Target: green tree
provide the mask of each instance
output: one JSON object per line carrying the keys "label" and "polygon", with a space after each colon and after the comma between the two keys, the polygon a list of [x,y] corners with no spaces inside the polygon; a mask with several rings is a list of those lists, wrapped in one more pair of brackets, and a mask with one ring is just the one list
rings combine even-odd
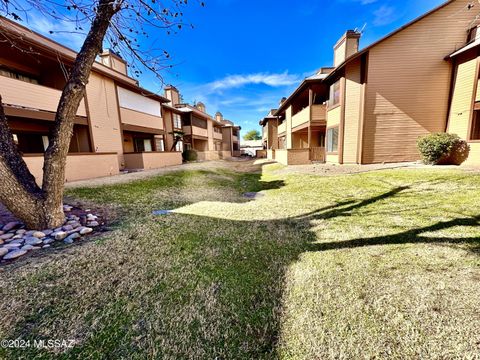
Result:
{"label": "green tree", "polygon": [[243,137],[243,138],[245,141],[256,140],[260,140],[263,138],[258,130],[249,130]]}

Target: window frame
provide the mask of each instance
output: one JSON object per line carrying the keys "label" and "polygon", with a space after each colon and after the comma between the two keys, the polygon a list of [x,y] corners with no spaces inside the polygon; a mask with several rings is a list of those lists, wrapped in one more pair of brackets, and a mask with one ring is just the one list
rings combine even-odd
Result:
{"label": "window frame", "polygon": [[[328,109],[332,109],[337,107],[341,105],[341,79],[339,79],[330,86],[329,91]],[[337,87],[338,85],[338,89],[339,90],[335,91],[335,87]],[[336,99],[336,102],[333,101]]]}
{"label": "window frame", "polygon": [[[340,127],[339,125],[335,125],[328,128],[326,130],[325,145],[327,154],[336,155],[338,154],[339,146],[339,131]],[[330,139],[329,134],[331,130],[333,135],[336,128],[336,139],[337,137],[336,145],[336,149],[333,149],[333,147],[332,147],[332,151],[330,151]]]}

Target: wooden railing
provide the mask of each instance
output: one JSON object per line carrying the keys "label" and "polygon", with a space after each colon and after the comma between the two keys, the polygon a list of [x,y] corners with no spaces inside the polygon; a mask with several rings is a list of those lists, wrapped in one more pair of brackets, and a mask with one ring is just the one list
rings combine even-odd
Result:
{"label": "wooden railing", "polygon": [[323,147],[311,147],[310,150],[310,160],[313,161],[325,162],[325,148]]}

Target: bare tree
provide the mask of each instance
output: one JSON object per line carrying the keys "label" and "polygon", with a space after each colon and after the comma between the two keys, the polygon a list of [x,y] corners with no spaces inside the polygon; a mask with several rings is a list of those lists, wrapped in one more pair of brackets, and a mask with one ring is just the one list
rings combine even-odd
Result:
{"label": "bare tree", "polygon": [[[63,199],[66,161],[71,138],[73,133],[73,122],[80,103],[83,99],[91,70],[96,58],[102,51],[104,43],[127,58],[132,66],[130,72],[138,76],[145,68],[161,78],[161,71],[168,67],[164,62],[169,56],[166,51],[157,49],[142,50],[140,40],[155,32],[162,31],[168,34],[182,28],[182,7],[187,6],[187,0],[170,0],[161,2],[157,0],[70,0],[65,2],[24,0],[0,0],[0,13],[17,21],[28,19],[29,13],[33,10],[58,20],[68,21],[75,25],[75,32],[83,32],[84,28],[88,28],[83,44],[66,76],[66,82],[59,101],[53,126],[49,135],[49,144],[44,154],[43,179],[41,187],[36,182],[18,150],[8,125],[0,95],[0,177],[2,181],[0,188],[0,201],[30,228],[41,229],[60,226],[64,222]],[[22,48],[22,42],[5,33],[2,39],[10,41],[12,45],[26,52],[31,52],[32,48]]]}

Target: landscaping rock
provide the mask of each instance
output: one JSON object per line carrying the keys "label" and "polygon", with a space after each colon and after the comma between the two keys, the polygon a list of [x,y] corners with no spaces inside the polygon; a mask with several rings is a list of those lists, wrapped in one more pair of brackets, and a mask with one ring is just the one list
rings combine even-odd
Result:
{"label": "landscaping rock", "polygon": [[42,232],[38,231],[37,231],[33,233],[32,236],[38,238],[42,238],[46,237],[46,234]]}
{"label": "landscaping rock", "polygon": [[20,248],[22,245],[18,243],[13,243],[15,244],[7,244],[3,245],[3,248],[10,250],[14,250]]}
{"label": "landscaping rock", "polygon": [[28,250],[26,251],[31,250],[35,247],[34,246],[30,245],[29,245],[28,244],[23,246],[22,245],[21,250]]}
{"label": "landscaping rock", "polygon": [[20,238],[22,239],[16,239],[9,242],[11,244],[23,244],[25,240],[26,239]]}
{"label": "landscaping rock", "polygon": [[46,238],[48,239],[43,240],[43,244],[47,245],[53,243],[55,240],[51,238]]}
{"label": "landscaping rock", "polygon": [[90,221],[89,223],[88,221],[86,225],[89,227],[95,227],[99,226],[99,223],[96,221]]}
{"label": "landscaping rock", "polygon": [[72,241],[81,237],[80,234],[76,233],[74,233],[70,235],[64,240],[72,240]]}
{"label": "landscaping rock", "polygon": [[93,229],[88,227],[82,227],[79,232],[81,236],[82,235],[85,235],[90,233],[93,232]]}
{"label": "landscaping rock", "polygon": [[27,230],[23,229],[20,229],[16,231],[17,236],[18,235],[22,235],[25,234]]}
{"label": "landscaping rock", "polygon": [[73,230],[73,227],[70,225],[66,225],[62,227],[63,231],[69,231]]}
{"label": "landscaping rock", "polygon": [[15,259],[21,256],[22,256],[27,253],[27,250],[23,250],[19,249],[20,250],[15,250],[8,253],[2,258],[5,260],[10,260]]}
{"label": "landscaping rock", "polygon": [[13,229],[17,228],[21,226],[21,223],[17,222],[10,222],[3,226],[2,230],[5,232],[7,232]]}
{"label": "landscaping rock", "polygon": [[55,240],[62,240],[66,238],[67,237],[67,233],[63,231],[57,231],[59,232],[54,232],[52,235]]}
{"label": "landscaping rock", "polygon": [[43,243],[44,242],[40,239],[36,237],[29,237],[25,239],[25,244],[30,245],[38,245]]}
{"label": "landscaping rock", "polygon": [[43,248],[48,248],[52,245],[46,244],[41,247]]}
{"label": "landscaping rock", "polygon": [[13,233],[5,233],[7,234],[0,235],[0,239],[2,240],[6,240],[11,238],[15,236],[14,235]]}
{"label": "landscaping rock", "polygon": [[0,248],[0,257],[2,257],[6,254],[7,254],[9,250],[5,248]]}

